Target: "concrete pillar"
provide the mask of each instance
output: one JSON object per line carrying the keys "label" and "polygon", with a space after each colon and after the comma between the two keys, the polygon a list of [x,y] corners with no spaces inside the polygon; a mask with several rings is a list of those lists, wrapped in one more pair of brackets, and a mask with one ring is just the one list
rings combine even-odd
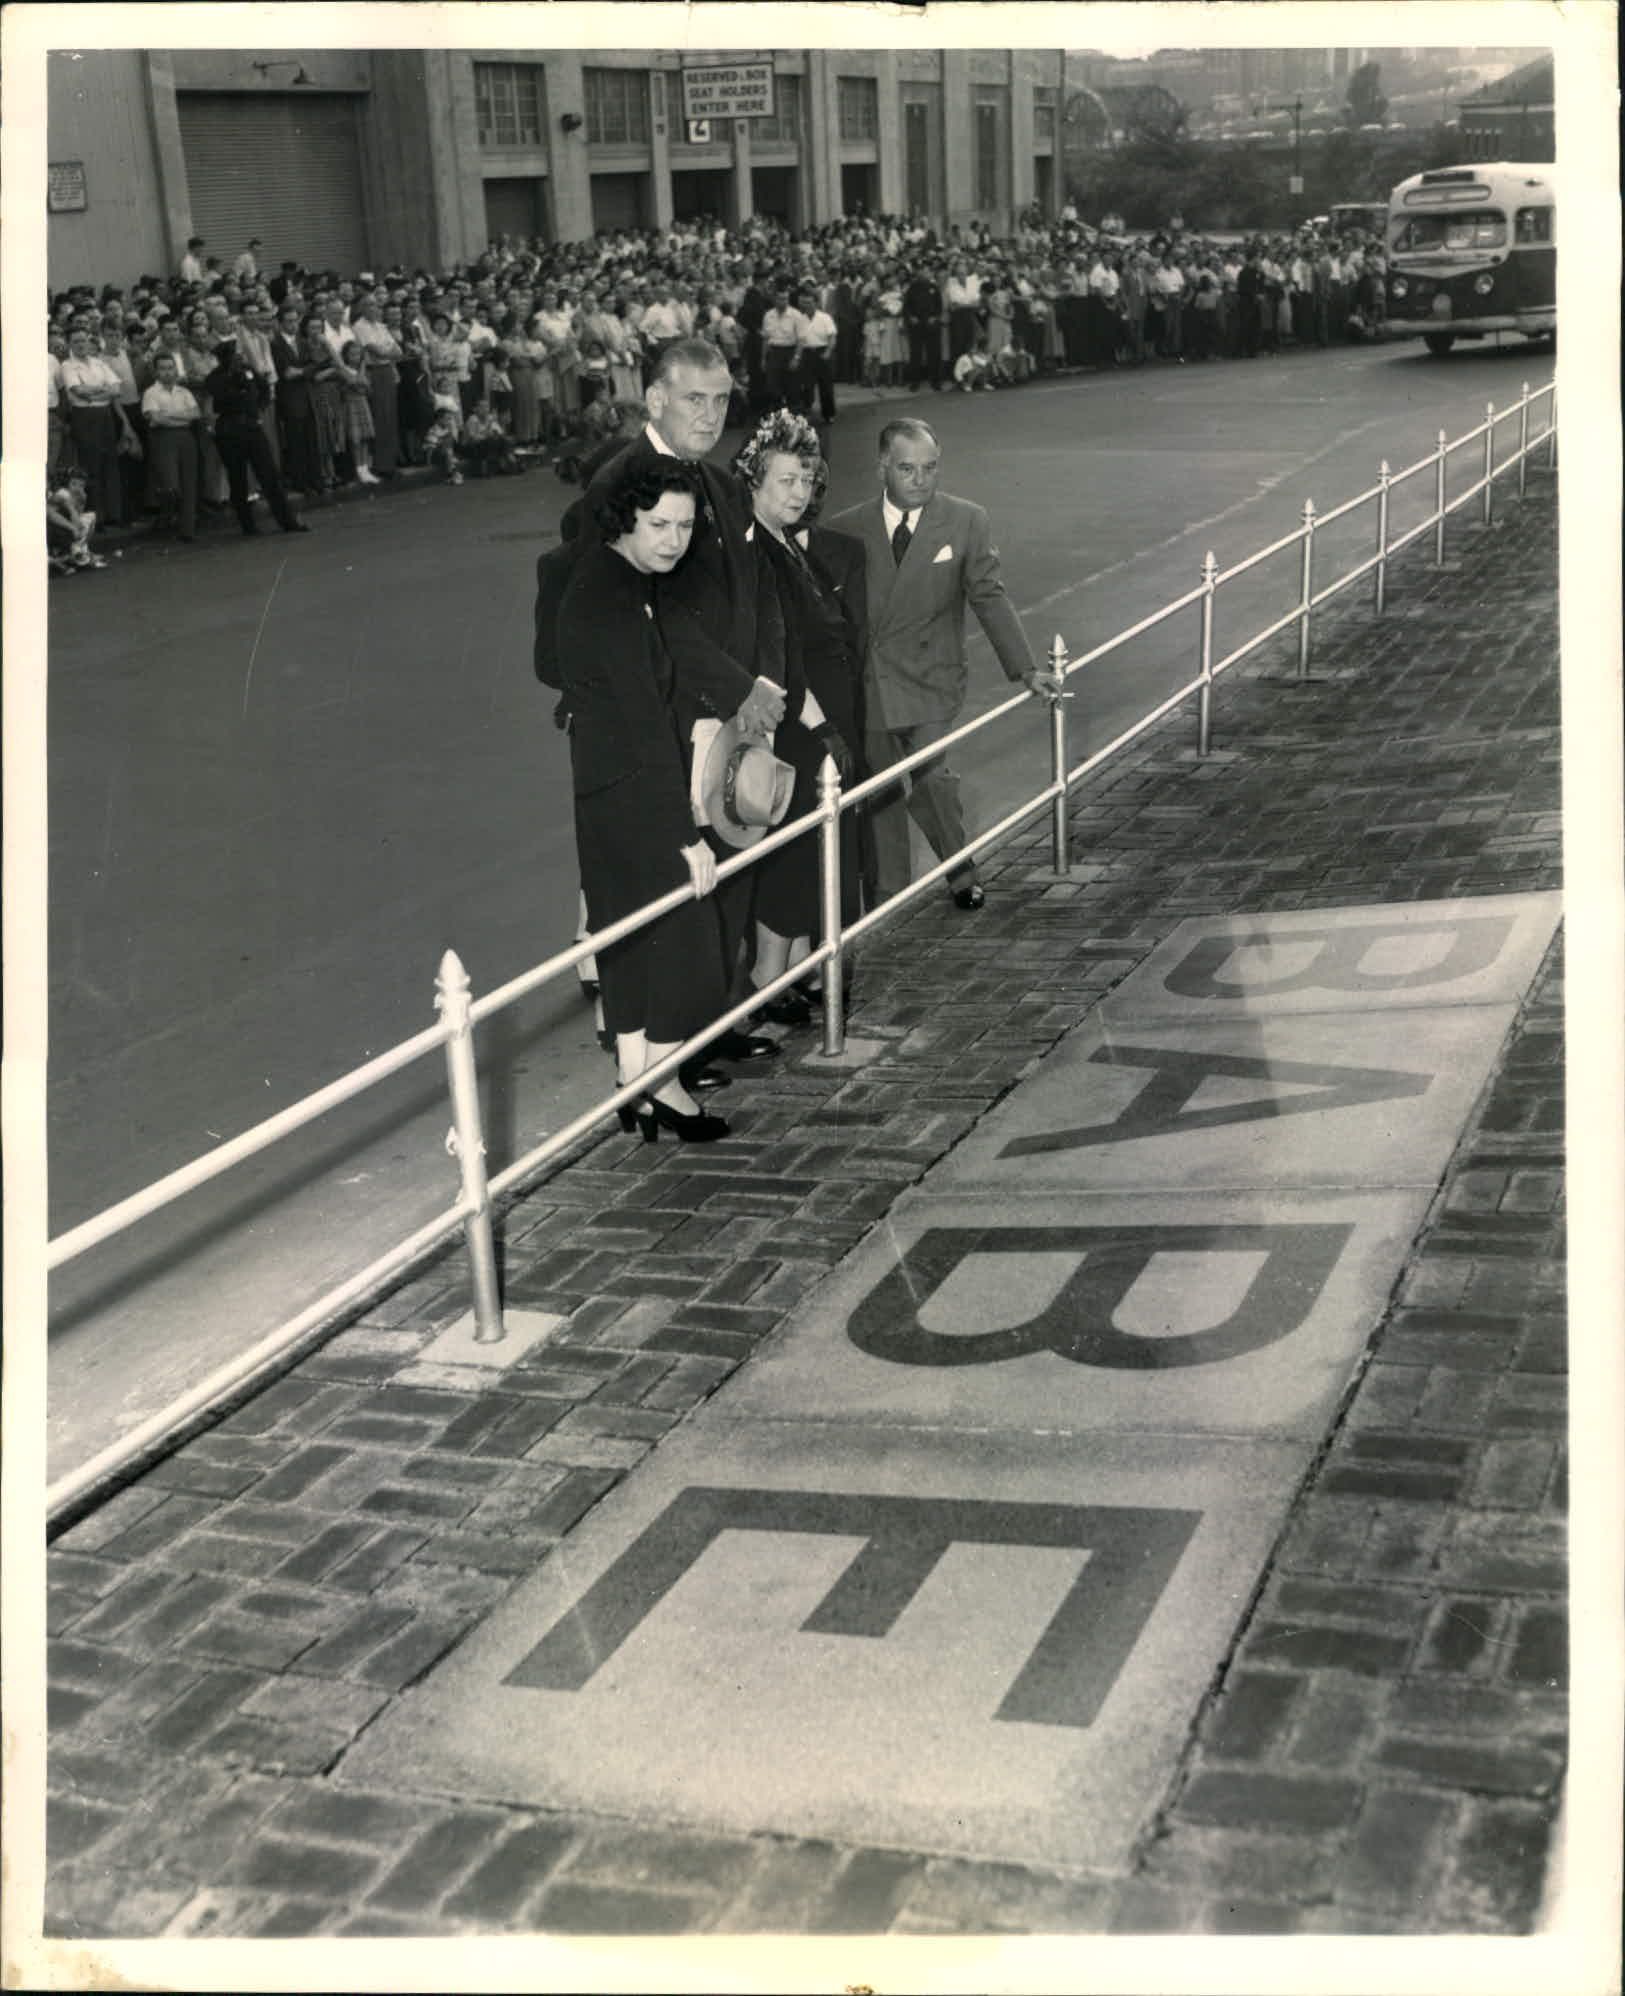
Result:
{"label": "concrete pillar", "polygon": [[649,79],[652,96],[650,183],[651,181],[652,225],[662,229],[670,227],[674,215],[669,151],[671,121],[681,116],[681,83],[676,73],[655,69]]}
{"label": "concrete pillar", "polygon": [[[585,96],[582,58],[578,51],[550,50],[546,62],[547,137],[553,225],[558,242],[580,241],[593,233],[591,182],[585,120]],[[561,121],[567,113],[583,121],[572,131],[565,133]]]}
{"label": "concrete pillar", "polygon": [[826,50],[806,51],[807,122],[806,143],[799,176],[801,187],[799,222],[802,226],[835,218],[839,214],[838,175],[838,111],[834,76]]}
{"label": "concrete pillar", "polygon": [[168,257],[167,271],[177,270],[192,231],[190,192],[179,126],[173,61],[167,51],[148,51],[144,58],[150,116],[153,128]]}
{"label": "concrete pillar", "polygon": [[1010,208],[1005,220],[1005,234],[1013,228],[1014,217],[1030,204],[1034,195],[1033,80],[1025,61],[1013,60],[1010,96],[1010,121],[1008,139],[1010,150],[1008,179]]}
{"label": "concrete pillar", "polygon": [[944,49],[941,59],[945,196],[945,223],[966,222],[974,208],[974,129],[970,64],[967,51]]}
{"label": "concrete pillar", "polygon": [[428,103],[435,217],[441,267],[478,257],[487,244],[472,58],[467,53],[424,51],[424,82]]}
{"label": "concrete pillar", "polygon": [[903,150],[901,101],[896,51],[877,51],[876,69],[878,108],[878,209],[884,213],[900,213],[906,205],[906,185]]}
{"label": "concrete pillar", "polygon": [[728,192],[724,220],[730,229],[739,230],[752,211],[751,119],[741,118],[733,120],[733,167],[728,179]]}

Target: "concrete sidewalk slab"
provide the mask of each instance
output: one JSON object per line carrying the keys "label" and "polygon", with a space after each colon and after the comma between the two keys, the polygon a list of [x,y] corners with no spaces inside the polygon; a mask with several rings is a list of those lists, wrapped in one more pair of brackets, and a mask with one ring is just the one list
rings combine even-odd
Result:
{"label": "concrete sidewalk slab", "polygon": [[1264,1014],[1224,1025],[1089,1020],[1044,1060],[1042,1087],[1020,1086],[930,1175],[931,1190],[982,1188],[1010,1198],[1038,1188],[1100,1192],[1138,1188],[1168,1190],[1436,1185],[1515,1014],[1512,1005],[1477,1005],[1439,1010]]}
{"label": "concrete sidewalk slab", "polygon": [[1111,1025],[1150,1018],[1204,1018],[1349,1009],[1351,1003],[1387,1008],[1515,1002],[1527,988],[1554,934],[1562,897],[1553,892],[1193,919],[1184,923],[1103,1003],[1103,1015]]}
{"label": "concrete sidewalk slab", "polygon": [[747,1427],[703,1416],[663,1446],[424,1684],[373,1725],[344,1760],[342,1784],[384,1783],[408,1765],[420,1790],[735,1832],[777,1831],[966,1856],[1118,1872],[1165,1787],[1168,1763],[1231,1636],[1297,1483],[1298,1448],[1093,1437],[1090,1444],[1031,1434],[924,1436],[805,1423]]}
{"label": "concrete sidewalk slab", "polygon": [[731,1418],[1085,1435],[1115,1433],[1318,1437],[1384,1305],[1430,1194],[1413,1190],[1306,1194],[1101,1195],[908,1194],[843,1267],[826,1280],[731,1385],[721,1411]]}

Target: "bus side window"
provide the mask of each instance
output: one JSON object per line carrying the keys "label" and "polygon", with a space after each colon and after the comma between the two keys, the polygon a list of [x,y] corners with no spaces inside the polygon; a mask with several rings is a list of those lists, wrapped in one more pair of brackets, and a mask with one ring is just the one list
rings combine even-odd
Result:
{"label": "bus side window", "polygon": [[1545,208],[1521,208],[1516,213],[1516,239],[1519,244],[1542,244],[1551,242],[1551,228],[1552,210]]}

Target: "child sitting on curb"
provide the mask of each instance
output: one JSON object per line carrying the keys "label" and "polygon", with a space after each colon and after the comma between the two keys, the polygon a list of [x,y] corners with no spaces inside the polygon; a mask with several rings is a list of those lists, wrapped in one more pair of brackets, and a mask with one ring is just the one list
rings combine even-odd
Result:
{"label": "child sitting on curb", "polygon": [[488,400],[481,398],[463,423],[459,453],[476,477],[483,478],[495,475],[517,475],[522,470],[500,416],[496,414]]}
{"label": "child sitting on curb", "polygon": [[97,513],[84,509],[87,487],[83,473],[73,469],[56,489],[47,488],[47,539],[49,564],[52,573],[68,573],[80,568],[106,569],[106,559],[91,552],[90,540],[97,523]]}
{"label": "child sitting on curb", "polygon": [[462,429],[461,405],[455,377],[448,373],[435,376],[433,400],[433,420],[422,440],[426,461],[443,472],[451,484],[460,485],[464,479],[458,463],[457,448]]}
{"label": "child sitting on curb", "polygon": [[961,354],[954,364],[954,378],[959,387],[967,393],[979,388],[991,390],[995,385],[992,359],[988,352],[986,334],[978,334],[973,348]]}

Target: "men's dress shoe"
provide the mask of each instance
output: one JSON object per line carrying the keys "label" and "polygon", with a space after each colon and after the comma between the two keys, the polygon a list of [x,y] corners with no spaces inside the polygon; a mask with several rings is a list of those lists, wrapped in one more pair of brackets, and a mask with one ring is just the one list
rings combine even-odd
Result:
{"label": "men's dress shoe", "polygon": [[688,1092],[696,1095],[717,1091],[731,1086],[731,1078],[719,1069],[702,1062],[697,1061],[679,1068],[679,1079]]}
{"label": "men's dress shoe", "polygon": [[965,911],[974,911],[982,908],[985,902],[985,894],[980,884],[974,884],[955,890],[952,897],[956,907]]}
{"label": "men's dress shoe", "polygon": [[293,521],[283,526],[283,531],[290,533],[309,533],[313,530],[305,523],[301,521]]}
{"label": "men's dress shoe", "polygon": [[709,1050],[714,1056],[734,1061],[760,1061],[775,1057],[780,1050],[777,1042],[770,1038],[742,1033],[731,1028],[709,1044]]}

